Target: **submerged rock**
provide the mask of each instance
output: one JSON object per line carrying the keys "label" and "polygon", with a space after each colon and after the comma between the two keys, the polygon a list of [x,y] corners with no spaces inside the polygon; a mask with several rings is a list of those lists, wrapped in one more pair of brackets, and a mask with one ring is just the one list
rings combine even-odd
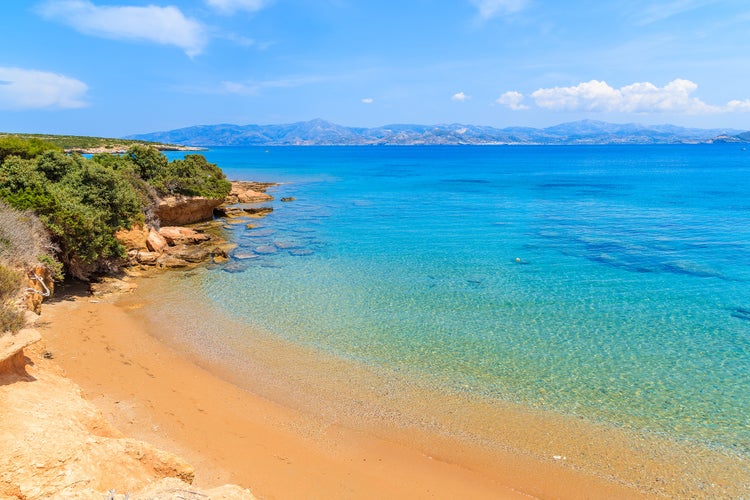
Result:
{"label": "submerged rock", "polygon": [[277,248],[282,249],[293,249],[300,248],[302,245],[298,243],[289,241],[275,241],[274,244]]}
{"label": "submerged rock", "polygon": [[289,255],[290,254],[294,256],[308,256],[314,254],[314,251],[307,249],[301,248],[303,249],[293,249],[289,251]]}
{"label": "submerged rock", "polygon": [[242,260],[251,259],[255,259],[259,257],[259,255],[249,250],[243,249],[241,250],[236,250],[232,253],[232,257],[238,259]]}
{"label": "submerged rock", "polygon": [[258,254],[273,254],[277,252],[277,248],[275,246],[267,245],[261,245],[254,248],[254,252]]}

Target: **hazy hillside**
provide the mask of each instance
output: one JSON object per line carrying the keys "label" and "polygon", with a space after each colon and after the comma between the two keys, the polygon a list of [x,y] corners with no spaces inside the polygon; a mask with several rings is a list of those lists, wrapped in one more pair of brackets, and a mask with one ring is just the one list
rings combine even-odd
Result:
{"label": "hazy hillside", "polygon": [[341,126],[321,119],[278,125],[239,125],[225,124],[196,126],[168,131],[134,135],[127,138],[132,139],[205,147],[220,146],[315,145],[442,145],[483,144],[661,144],[692,143],[731,142],[750,141],[750,133],[741,134],[741,130],[685,128],[671,125],[650,126],[637,124],[617,124],[588,120],[566,123],[546,128],[512,127],[500,129],[492,127],[457,124],[430,125],[395,124],[372,128],[357,128]]}

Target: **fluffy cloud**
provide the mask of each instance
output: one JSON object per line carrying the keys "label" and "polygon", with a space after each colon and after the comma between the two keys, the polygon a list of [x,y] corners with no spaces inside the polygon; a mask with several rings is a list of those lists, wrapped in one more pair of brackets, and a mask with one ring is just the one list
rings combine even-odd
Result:
{"label": "fluffy cloud", "polygon": [[260,10],[270,4],[273,0],[206,0],[206,3],[211,6],[224,13],[230,13],[241,10],[252,12]]}
{"label": "fluffy cloud", "polygon": [[521,104],[524,98],[523,94],[515,91],[509,91],[501,95],[496,101],[499,104],[504,105],[508,107],[513,110],[522,110],[529,109],[529,107],[525,105]]}
{"label": "fluffy cloud", "polygon": [[726,109],[730,112],[750,112],[750,100],[747,99],[742,101],[738,100],[733,100],[727,103]]}
{"label": "fluffy cloud", "polygon": [[[658,113],[663,112],[691,114],[738,112],[750,112],[750,100],[733,100],[722,106],[708,104],[697,98],[691,96],[697,89],[697,83],[684,79],[676,79],[661,87],[648,82],[638,82],[615,89],[603,81],[594,80],[567,87],[542,88],[532,92],[530,96],[538,107],[550,110],[561,111],[616,112],[627,113]],[[521,105],[524,95],[514,90],[503,94],[495,101],[514,110],[528,109],[528,106]]]}
{"label": "fluffy cloud", "polygon": [[33,109],[56,109],[79,108],[87,105],[84,98],[88,89],[87,85],[78,80],[54,73],[16,68],[0,67],[0,109],[16,110]]}
{"label": "fluffy cloud", "polygon": [[361,102],[365,104],[371,104],[375,101],[374,100],[373,98],[365,98],[361,99]]}
{"label": "fluffy cloud", "polygon": [[45,18],[62,22],[85,34],[113,39],[138,40],[176,46],[182,49],[190,56],[201,53],[207,41],[204,27],[198,22],[185,16],[178,8],[173,6],[161,7],[150,5],[141,7],[137,6],[98,6],[87,0],[48,0],[39,7],[39,11]]}
{"label": "fluffy cloud", "polygon": [[538,89],[530,95],[539,107],[552,110],[569,111],[622,112],[640,113],[661,112],[695,113],[718,112],[720,108],[709,105],[691,95],[697,88],[697,84],[688,80],[676,79],[662,87],[646,82],[634,83],[617,89],[610,86],[604,81],[591,80],[571,87],[559,87]]}
{"label": "fluffy cloud", "polygon": [[470,98],[463,92],[458,92],[451,97],[451,100],[461,102],[463,102]]}
{"label": "fluffy cloud", "polygon": [[498,15],[516,12],[521,10],[527,5],[527,0],[469,0],[478,10],[480,17],[487,19],[494,17]]}

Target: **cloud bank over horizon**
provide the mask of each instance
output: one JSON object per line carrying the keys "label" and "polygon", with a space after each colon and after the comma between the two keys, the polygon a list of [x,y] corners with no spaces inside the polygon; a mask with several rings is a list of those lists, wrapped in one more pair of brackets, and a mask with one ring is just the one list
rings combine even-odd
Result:
{"label": "cloud bank over horizon", "polygon": [[[709,104],[696,97],[691,96],[698,88],[697,84],[689,80],[678,78],[661,87],[649,82],[638,82],[615,89],[604,81],[594,80],[580,83],[574,86],[541,88],[531,92],[530,97],[538,108],[553,111],[593,112],[600,113],[611,112],[641,114],[658,113],[703,114],[735,112],[750,112],[750,100],[733,100],[722,106]],[[495,102],[516,111],[532,109],[527,105],[521,103],[526,97],[518,91],[508,91],[501,95]]]}

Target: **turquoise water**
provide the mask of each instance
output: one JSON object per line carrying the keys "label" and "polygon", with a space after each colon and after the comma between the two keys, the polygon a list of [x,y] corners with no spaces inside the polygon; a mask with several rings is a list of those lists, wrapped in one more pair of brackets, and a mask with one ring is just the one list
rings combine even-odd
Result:
{"label": "turquoise water", "polygon": [[386,366],[441,387],[506,400],[750,453],[750,153],[736,145],[686,145],[682,146],[245,148],[209,150],[205,155],[224,169],[229,178],[282,182],[274,190],[273,213],[248,230],[242,223],[227,231],[239,246],[229,264],[207,273],[202,289],[228,317],[263,329],[282,338],[375,366]]}

